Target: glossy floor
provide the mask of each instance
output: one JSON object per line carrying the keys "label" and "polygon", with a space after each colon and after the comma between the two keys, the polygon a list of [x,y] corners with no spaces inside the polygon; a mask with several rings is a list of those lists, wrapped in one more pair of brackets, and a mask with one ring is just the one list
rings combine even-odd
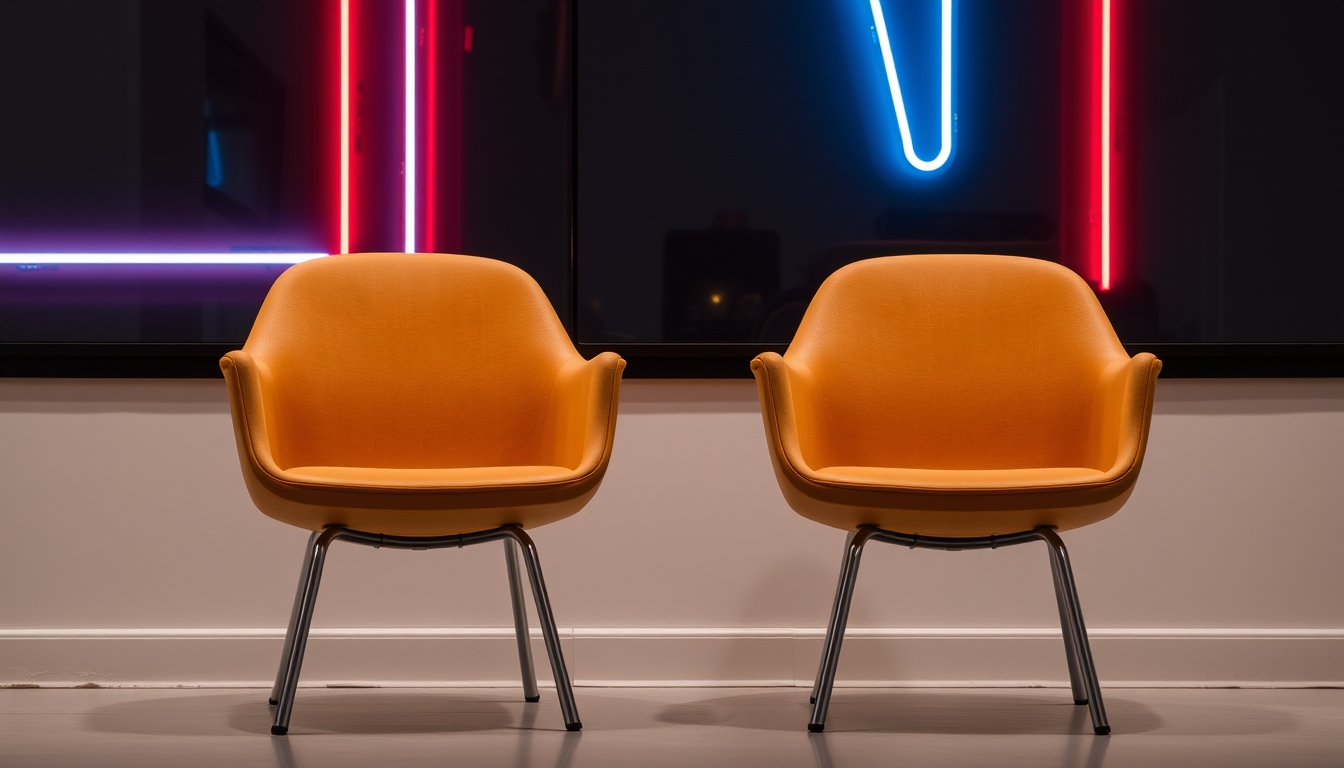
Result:
{"label": "glossy floor", "polygon": [[1114,735],[1093,737],[1086,708],[1073,706],[1066,690],[986,689],[838,689],[825,734],[808,735],[806,689],[581,689],[575,691],[585,726],[581,734],[564,732],[553,690],[543,690],[541,704],[523,704],[520,691],[505,689],[301,689],[289,737],[270,737],[266,692],[258,690],[66,689],[0,689],[0,765],[12,768],[35,766],[268,766],[306,768],[321,766],[695,766],[846,768],[895,765],[928,766],[1344,766],[1344,690],[1109,690],[1107,702]]}

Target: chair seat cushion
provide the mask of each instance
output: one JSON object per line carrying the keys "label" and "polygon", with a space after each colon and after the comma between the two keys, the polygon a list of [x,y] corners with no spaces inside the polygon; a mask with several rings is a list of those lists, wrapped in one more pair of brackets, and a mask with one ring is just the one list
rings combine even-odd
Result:
{"label": "chair seat cushion", "polygon": [[291,482],[344,488],[445,490],[523,486],[554,483],[574,479],[576,471],[568,468],[549,466],[502,466],[447,468],[419,468],[413,469],[322,466],[306,466],[284,470],[284,480]]}
{"label": "chair seat cushion", "polygon": [[893,489],[991,491],[995,490],[1044,489],[1074,487],[1103,483],[1110,479],[1106,474],[1095,469],[1074,467],[1052,468],[993,469],[971,470],[837,466],[815,470],[811,479],[821,482],[875,489],[889,488]]}
{"label": "chair seat cushion", "polygon": [[603,465],[595,469],[521,465],[454,468],[377,468],[333,466],[302,466],[244,475],[254,500],[266,515],[291,525],[315,531],[333,524],[364,532],[406,536],[439,536],[490,530],[507,524],[533,528],[563,519],[581,509],[597,490]]}

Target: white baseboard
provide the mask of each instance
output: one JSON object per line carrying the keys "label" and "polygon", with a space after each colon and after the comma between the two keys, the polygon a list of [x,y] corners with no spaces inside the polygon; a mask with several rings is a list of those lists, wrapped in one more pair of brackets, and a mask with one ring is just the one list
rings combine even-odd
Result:
{"label": "white baseboard", "polygon": [[[143,629],[0,629],[0,685],[270,687],[284,631],[276,628]],[[824,632],[819,628],[562,628],[562,648],[573,680],[583,686],[811,686]],[[1100,628],[1089,631],[1099,675],[1107,687],[1344,687],[1344,629]],[[849,686],[904,687],[1062,687],[1068,683],[1058,628],[855,628],[848,631],[837,684]],[[516,648],[511,628],[403,628],[313,629],[302,678],[304,686],[517,686]],[[538,675],[550,677],[538,630],[531,630]]]}

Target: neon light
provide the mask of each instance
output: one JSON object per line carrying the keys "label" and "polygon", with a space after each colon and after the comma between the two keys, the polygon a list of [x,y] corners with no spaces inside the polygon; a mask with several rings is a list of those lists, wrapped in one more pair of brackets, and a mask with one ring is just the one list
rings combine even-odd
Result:
{"label": "neon light", "polygon": [[416,23],[416,0],[405,0],[405,116],[404,209],[405,213],[404,228],[404,251],[413,254],[416,250],[416,128],[416,59],[417,46]]}
{"label": "neon light", "polygon": [[227,264],[284,265],[295,264],[327,256],[323,253],[278,252],[274,253],[0,253],[0,264],[86,264],[109,265],[154,264]]}
{"label": "neon light", "polygon": [[1100,256],[1101,265],[1100,290],[1107,291],[1111,288],[1111,133],[1111,81],[1112,25],[1111,0],[1102,0],[1101,64],[1100,147],[1101,180],[1100,185],[1101,209]]}
{"label": "neon light", "polygon": [[870,0],[876,36],[880,47],[895,111],[905,157],[912,166],[921,171],[929,172],[941,168],[950,158],[953,145],[952,84],[952,0],[942,0],[941,10],[940,151],[934,159],[927,161],[920,159],[915,151],[905,105],[895,65],[887,28],[880,0]]}
{"label": "neon light", "polygon": [[438,28],[439,24],[438,13],[439,0],[428,0],[427,23],[426,135],[425,156],[425,199],[424,244],[426,249],[432,252],[438,248],[436,226],[437,221],[438,151],[438,97],[439,83]]}
{"label": "neon light", "polygon": [[223,186],[224,177],[221,148],[218,131],[210,130],[207,134],[207,156],[206,185],[217,190]]}
{"label": "neon light", "polygon": [[348,253],[350,249],[350,190],[351,173],[350,46],[350,0],[340,0],[340,130],[339,149],[340,154],[339,253]]}

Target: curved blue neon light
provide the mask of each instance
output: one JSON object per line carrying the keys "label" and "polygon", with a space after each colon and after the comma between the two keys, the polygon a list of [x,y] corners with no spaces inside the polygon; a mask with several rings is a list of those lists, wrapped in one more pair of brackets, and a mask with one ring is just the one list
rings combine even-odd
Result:
{"label": "curved blue neon light", "polygon": [[921,171],[934,171],[946,164],[951,155],[953,144],[952,83],[952,0],[941,0],[940,152],[931,160],[922,160],[915,152],[905,105],[892,53],[887,27],[881,5],[881,0],[869,0],[874,22],[874,28],[880,48],[893,102],[905,157],[912,166]]}

